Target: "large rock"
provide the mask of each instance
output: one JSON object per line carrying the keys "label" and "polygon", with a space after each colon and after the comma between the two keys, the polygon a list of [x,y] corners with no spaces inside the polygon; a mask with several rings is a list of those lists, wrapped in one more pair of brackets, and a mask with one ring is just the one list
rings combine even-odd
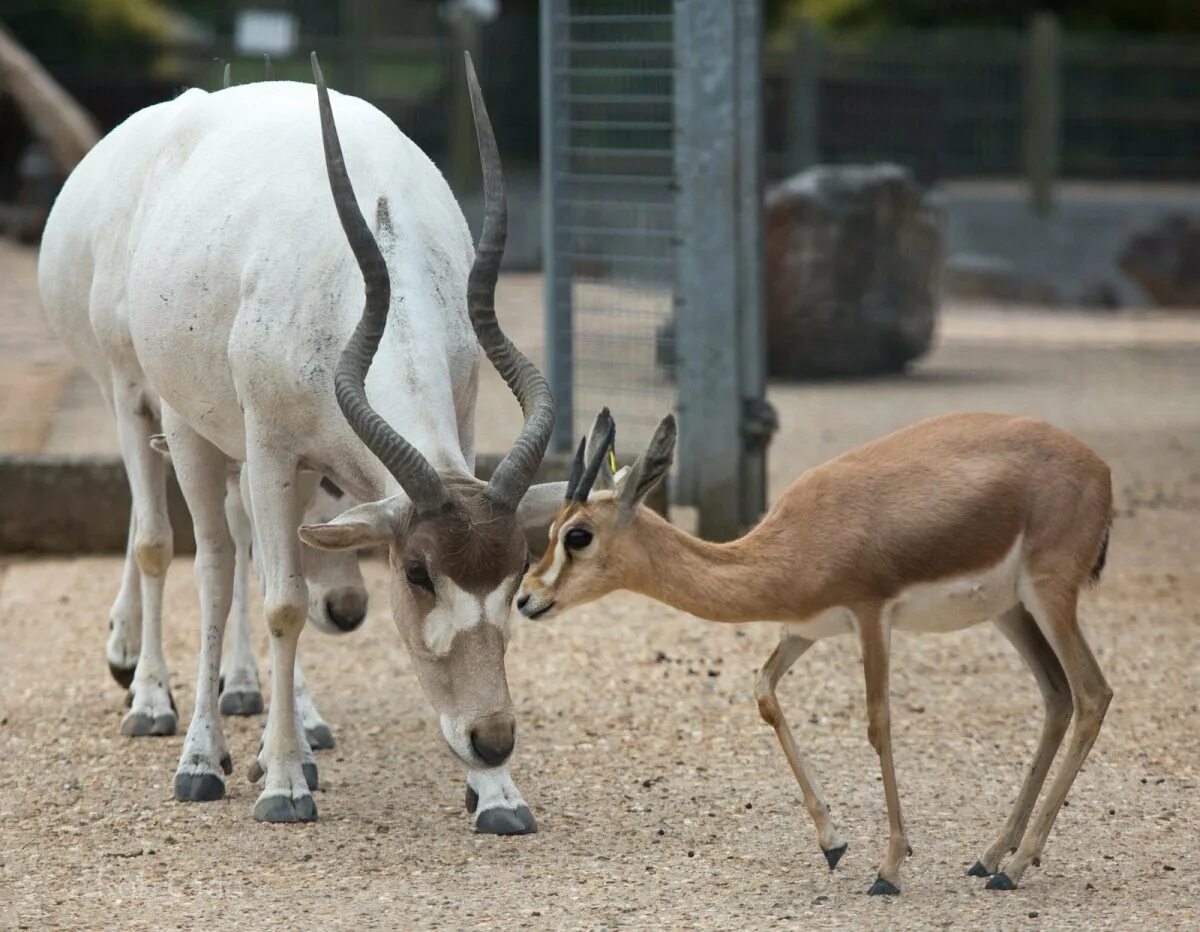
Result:
{"label": "large rock", "polygon": [[1150,228],[1133,235],[1119,256],[1118,262],[1123,271],[1138,283],[1159,306],[1179,308],[1200,308],[1200,218],[1193,215],[1172,214]]}
{"label": "large rock", "polygon": [[928,350],[934,334],[943,246],[936,214],[909,173],[899,166],[883,164],[871,166],[818,166],[792,177],[767,193],[765,225],[768,374],[780,378],[896,372]]}

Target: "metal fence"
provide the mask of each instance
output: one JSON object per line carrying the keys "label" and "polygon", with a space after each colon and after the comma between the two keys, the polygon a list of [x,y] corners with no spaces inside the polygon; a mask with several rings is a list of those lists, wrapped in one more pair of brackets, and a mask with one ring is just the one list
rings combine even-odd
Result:
{"label": "metal fence", "polygon": [[[826,33],[801,20],[767,61],[768,171],[776,178],[813,162],[898,161],[926,182],[950,178],[1023,175],[1036,168],[1030,159],[1049,158],[1053,172],[1064,178],[1193,180],[1200,175],[1200,40],[1061,33],[1052,17],[1041,15],[1025,30],[911,30],[872,37]],[[1040,127],[1049,132],[1041,142],[1046,152],[1029,151]]]}
{"label": "metal fence", "polygon": [[548,0],[543,4],[542,47],[544,240],[548,368],[560,408],[554,447],[566,452],[600,406],[609,406],[619,425],[622,449],[637,450],[660,417],[675,406],[671,320],[674,276],[673,0]]}

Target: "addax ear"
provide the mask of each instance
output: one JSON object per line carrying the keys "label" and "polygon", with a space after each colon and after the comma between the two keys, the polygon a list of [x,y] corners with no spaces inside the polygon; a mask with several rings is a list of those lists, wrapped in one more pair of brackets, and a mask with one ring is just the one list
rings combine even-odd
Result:
{"label": "addax ear", "polygon": [[410,505],[407,496],[398,495],[389,499],[359,505],[346,511],[327,523],[301,526],[297,531],[302,542],[316,549],[331,551],[366,548],[391,543],[396,534],[402,509]]}
{"label": "addax ear", "polygon": [[676,438],[676,424],[673,415],[669,414],[660,421],[644,454],[616,479],[615,494],[620,510],[625,514],[631,514],[653,488],[664,478],[671,468]]}
{"label": "addax ear", "polygon": [[562,506],[568,483],[564,482],[551,482],[531,486],[520,502],[517,511],[518,524],[524,529],[543,527],[551,522]]}

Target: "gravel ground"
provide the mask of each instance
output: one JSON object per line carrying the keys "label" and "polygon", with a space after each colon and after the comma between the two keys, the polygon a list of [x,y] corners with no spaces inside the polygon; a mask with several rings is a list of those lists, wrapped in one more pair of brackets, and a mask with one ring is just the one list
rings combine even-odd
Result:
{"label": "gravel ground", "polygon": [[[360,633],[337,640],[309,632],[304,641],[310,683],[340,743],[321,757],[320,822],[306,826],[265,826],[250,819],[257,791],[244,778],[263,721],[237,718],[226,724],[236,769],[226,801],[187,807],[172,801],[171,779],[192,703],[198,617],[192,576],[182,564],[168,577],[166,647],[183,721],[175,738],[129,740],[116,733],[124,699],[103,665],[105,623],[120,569],[116,558],[8,562],[0,575],[0,927],[305,927],[761,928],[786,920],[800,928],[1195,928],[1200,877],[1197,793],[1200,788],[1200,576],[1194,557],[1200,538],[1200,326],[1194,321],[953,312],[947,316],[940,348],[908,378],[771,388],[784,426],[771,455],[775,493],[805,466],[926,415],[967,407],[1039,413],[1091,442],[1114,468],[1119,508],[1107,577],[1083,602],[1084,625],[1116,695],[1103,731],[1055,828],[1043,862],[1015,893],[988,893],[962,873],[1000,828],[1036,741],[1041,715],[1035,684],[1007,643],[991,629],[896,639],[893,686],[897,767],[913,848],[900,898],[865,897],[887,838],[877,761],[867,742],[857,648],[852,641],[825,642],[800,661],[779,689],[782,704],[823,781],[849,851],[836,872],[828,872],[783,755],[755,709],[752,676],[775,643],[773,626],[726,627],[705,623],[632,595],[618,594],[552,624],[518,623],[508,668],[522,736],[513,773],[541,823],[537,837],[474,837],[462,805],[463,777],[443,747],[387,610],[385,567],[369,563],[372,615]],[[536,335],[537,280],[510,279],[502,286],[514,332]],[[485,382],[483,448],[511,435],[516,417]]]}

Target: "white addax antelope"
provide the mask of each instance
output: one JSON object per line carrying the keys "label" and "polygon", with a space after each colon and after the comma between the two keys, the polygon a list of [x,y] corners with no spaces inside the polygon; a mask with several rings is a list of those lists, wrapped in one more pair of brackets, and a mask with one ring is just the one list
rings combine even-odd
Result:
{"label": "white addax antelope", "polygon": [[[870,894],[898,894],[902,861],[910,854],[894,771],[889,712],[889,647],[892,630],[944,633],[992,620],[1018,651],[1037,679],[1046,709],[1041,739],[1013,809],[997,840],[968,872],[990,878],[988,889],[1012,889],[1040,858],[1052,824],[1097,735],[1112,694],[1080,629],[1076,614],[1078,594],[1104,567],[1112,502],[1110,469],[1077,438],[1035,419],[994,414],[955,414],[920,422],[808,471],[789,487],[757,527],[737,541],[719,544],[699,540],[675,528],[639,503],[671,467],[675,424],[669,416],[660,424],[643,458],[614,477],[604,463],[615,430],[605,410],[579,453],[566,501],[551,528],[549,549],[522,583],[517,605],[530,618],[546,617],[621,588],[639,592],[701,617],[721,622],[783,621],[782,640],[759,674],[756,691],[761,715],[774,729],[794,773],[831,870],[846,850],[812,770],[799,750],[776,699],[775,686],[790,666],[820,638],[855,633],[861,645],[866,684],[869,740],[879,755],[890,827],[889,846]],[[1075,728],[1064,759],[1035,821],[1029,821],[1043,784],[1075,711]],[[613,491],[591,491],[601,477],[610,481]],[[1002,858],[1010,850],[1015,853],[999,873]]]}
{"label": "white addax antelope", "polygon": [[[241,462],[265,591],[264,608],[272,643],[272,698],[263,748],[250,773],[267,781],[254,809],[257,820],[315,820],[317,811],[303,772],[293,692],[294,659],[309,600],[300,544],[346,552],[373,545],[389,546],[393,614],[448,744],[468,769],[468,799],[477,803],[476,829],[501,833],[533,831],[536,824],[504,766],[515,744],[515,722],[504,669],[512,599],[527,557],[523,526],[549,521],[563,485],[530,486],[553,427],[553,404],[546,381],[498,328],[493,296],[505,237],[506,214],[499,157],[474,73],[467,65],[485,180],[485,220],[477,253],[460,209],[436,167],[383,114],[363,101],[327,92],[314,56],[317,89],[293,82],[252,83],[211,94],[193,90],[132,117],[94,149],[60,194],[54,260],[60,274],[82,278],[93,324],[129,368],[115,406],[137,425],[143,379],[161,399],[163,431],[194,522],[203,632],[197,707],[179,769],[194,781],[218,781],[226,749],[215,708],[218,657],[233,590],[233,548],[223,509],[229,462]],[[519,399],[525,416],[523,432],[487,484],[474,479],[474,415],[481,347]],[[142,478],[146,435],[125,444],[138,511],[138,563],[161,564],[170,555],[160,520],[144,531],[141,511],[154,512],[155,475]],[[300,527],[302,503],[321,475],[362,503],[327,523]]]}

